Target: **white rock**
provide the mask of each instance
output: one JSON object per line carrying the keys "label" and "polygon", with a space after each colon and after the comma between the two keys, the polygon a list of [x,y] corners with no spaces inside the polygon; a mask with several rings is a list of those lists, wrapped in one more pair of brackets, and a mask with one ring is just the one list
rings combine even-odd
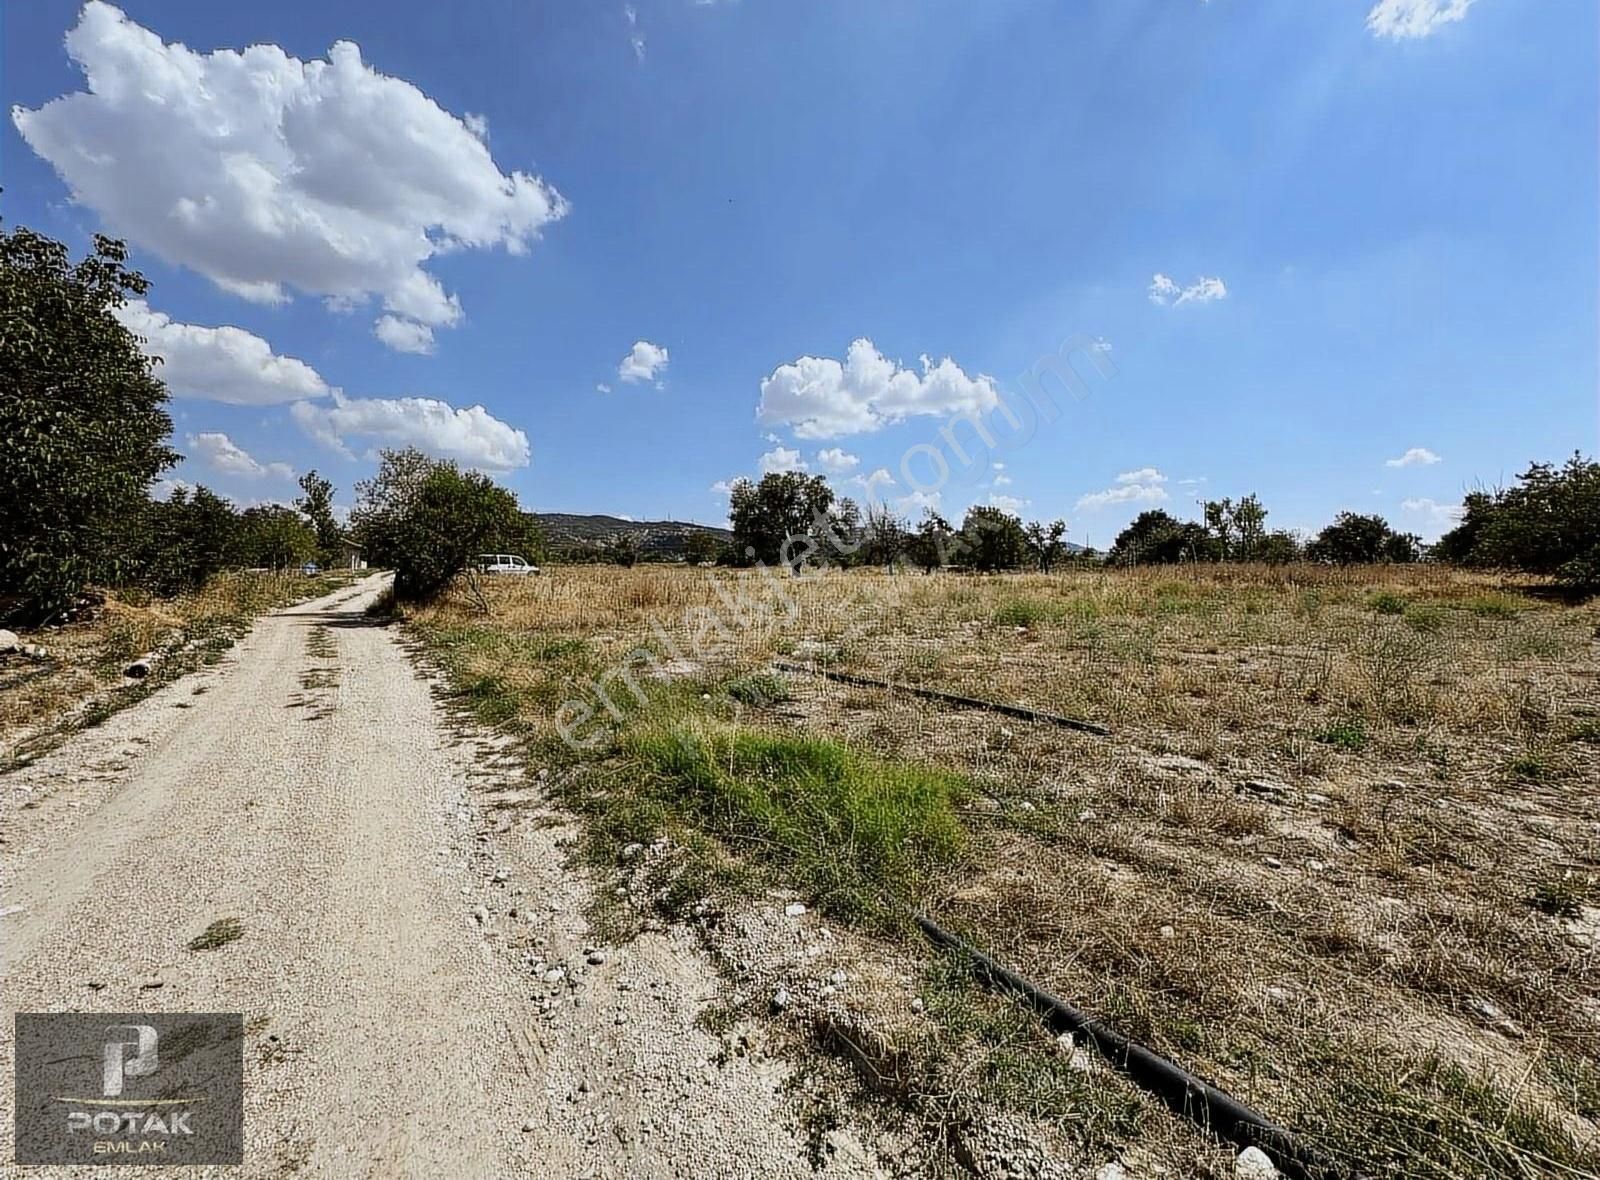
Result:
{"label": "white rock", "polygon": [[1282,867],[1282,862],[1279,858],[1272,856],[1265,856],[1264,863],[1270,868],[1277,869]]}
{"label": "white rock", "polygon": [[1094,1174],[1094,1180],[1126,1180],[1126,1171],[1120,1163],[1113,1161],[1098,1168]]}
{"label": "white rock", "polygon": [[497,883],[502,883],[508,880],[510,876],[509,870],[503,867],[495,870],[493,877],[493,881]]}
{"label": "white rock", "polygon": [[523,1122],[521,1129],[524,1132],[531,1132],[537,1129],[537,1125],[535,1121],[530,1119]]}
{"label": "white rock", "polygon": [[1321,872],[1325,871],[1327,867],[1326,863],[1318,859],[1313,859],[1307,860],[1306,865],[1308,869],[1314,872]]}
{"label": "white rock", "polygon": [[1085,809],[1078,814],[1077,819],[1079,823],[1088,823],[1093,821],[1097,818],[1095,812],[1091,809]]}
{"label": "white rock", "polygon": [[790,1001],[790,996],[785,988],[779,987],[772,997],[771,1004],[773,1009],[780,1012],[786,1009]]}
{"label": "white rock", "polygon": [[914,1012],[919,1013],[923,1012],[925,1007],[924,1001],[919,997],[914,997],[911,1002],[911,1007]]}
{"label": "white rock", "polygon": [[1019,806],[1022,811],[1031,811],[1035,810],[1035,805],[1029,801],[1022,801]]}
{"label": "white rock", "polygon": [[785,905],[785,915],[789,917],[798,917],[803,915],[807,912],[807,908],[803,903],[796,902]]}
{"label": "white rock", "polygon": [[1286,1003],[1290,998],[1287,990],[1278,986],[1269,986],[1264,990],[1267,997],[1277,1003]]}
{"label": "white rock", "polygon": [[1235,1161],[1235,1176],[1240,1180],[1273,1180],[1279,1173],[1272,1161],[1262,1150],[1254,1146],[1244,1148]]}
{"label": "white rock", "polygon": [[642,852],[644,848],[643,844],[635,842],[627,845],[622,849],[621,855],[624,860],[631,859],[637,856]]}
{"label": "white rock", "polygon": [[842,970],[835,970],[829,975],[830,982],[836,985],[842,985],[847,981],[848,977],[846,972]]}
{"label": "white rock", "polygon": [[606,961],[606,954],[601,949],[593,949],[587,956],[587,961],[589,965],[596,966],[603,965]]}
{"label": "white rock", "polygon": [[1175,928],[1169,925],[1163,925],[1159,930],[1159,936],[1163,939],[1171,939],[1175,937]]}
{"label": "white rock", "polygon": [[490,914],[486,907],[482,905],[477,905],[473,911],[473,916],[480,925],[487,925],[490,920]]}
{"label": "white rock", "polygon": [[18,648],[21,644],[19,637],[12,631],[0,629],[0,653],[8,652]]}

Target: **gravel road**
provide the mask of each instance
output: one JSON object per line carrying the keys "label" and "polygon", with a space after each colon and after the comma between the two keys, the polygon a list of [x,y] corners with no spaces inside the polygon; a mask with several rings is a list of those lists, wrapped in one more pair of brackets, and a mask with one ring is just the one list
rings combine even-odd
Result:
{"label": "gravel road", "polygon": [[[694,1023],[719,990],[715,974],[685,932],[649,933],[623,947],[591,947],[583,913],[591,884],[564,863],[572,834],[490,737],[464,732],[436,706],[429,683],[388,630],[366,624],[361,611],[384,584],[381,576],[266,618],[217,666],[174,683],[0,783],[1,1090],[11,1106],[11,1013],[21,1011],[239,1011],[246,1017],[246,1151],[244,1167],[219,1176],[814,1176],[800,1124],[784,1092],[789,1067],[760,1053],[722,1053],[725,1042]],[[829,1133],[823,1175],[875,1175],[879,1153],[860,1131]],[[243,936],[213,950],[189,950],[190,940],[220,919],[236,919]],[[12,1159],[9,1118],[0,1127],[0,1159]]]}

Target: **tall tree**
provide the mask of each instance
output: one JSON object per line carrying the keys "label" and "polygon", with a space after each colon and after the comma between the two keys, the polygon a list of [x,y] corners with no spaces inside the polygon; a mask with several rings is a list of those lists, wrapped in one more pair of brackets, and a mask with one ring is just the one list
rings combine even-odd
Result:
{"label": "tall tree", "polygon": [[146,293],[147,280],[127,266],[127,251],[120,241],[97,235],[91,255],[73,264],[66,245],[24,228],[0,232],[0,440],[0,611],[36,621],[67,609],[89,580],[113,578],[139,539],[129,535],[130,525],[142,521],[150,482],[179,458],[167,445],[172,423],[164,409],[167,393],[135,338],[112,314],[129,297]]}
{"label": "tall tree", "polygon": [[1106,560],[1112,564],[1165,564],[1199,560],[1213,560],[1220,556],[1220,543],[1205,526],[1197,522],[1181,522],[1163,510],[1153,509],[1140,513],[1116,538]]}
{"label": "tall tree", "polygon": [[1040,572],[1049,573],[1065,554],[1067,526],[1064,520],[1058,519],[1046,525],[1036,521],[1028,524],[1025,529],[1029,552]]}
{"label": "tall tree", "polygon": [[1473,492],[1465,498],[1462,522],[1440,540],[1434,551],[1443,559],[1463,564],[1506,568],[1553,575],[1575,586],[1600,586],[1600,464],[1575,453],[1560,469],[1549,463],[1532,463],[1518,478],[1520,486],[1489,492]]}
{"label": "tall tree", "polygon": [[754,561],[784,564],[796,569],[805,562],[834,562],[854,551],[855,506],[849,499],[836,503],[834,492],[823,477],[796,472],[769,473],[758,483],[740,479],[731,491],[729,515],[737,551]]}
{"label": "tall tree", "polygon": [[969,509],[962,525],[961,536],[967,561],[975,569],[988,572],[1021,568],[1028,558],[1028,540],[1019,518],[995,507],[978,505]]}
{"label": "tall tree", "polygon": [[950,564],[961,545],[959,536],[947,520],[933,509],[925,509],[923,520],[910,540],[909,549],[913,560],[927,573]]}
{"label": "tall tree", "polygon": [[308,518],[315,534],[318,552],[323,565],[331,565],[339,558],[343,536],[333,512],[333,484],[313,469],[303,473],[298,482],[303,494],[296,501],[296,508]]}

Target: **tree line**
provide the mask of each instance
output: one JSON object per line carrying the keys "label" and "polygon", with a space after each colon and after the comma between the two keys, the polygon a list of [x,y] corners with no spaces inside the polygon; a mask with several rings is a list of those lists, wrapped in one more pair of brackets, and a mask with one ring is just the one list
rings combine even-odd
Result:
{"label": "tree line", "polygon": [[736,565],[911,565],[927,571],[950,567],[985,572],[1029,569],[1047,572],[1067,562],[1103,562],[1115,566],[1209,562],[1356,564],[1406,564],[1427,560],[1548,575],[1579,588],[1600,586],[1600,464],[1576,454],[1561,467],[1534,462],[1512,488],[1467,495],[1460,524],[1431,547],[1415,534],[1394,529],[1381,515],[1344,511],[1307,541],[1288,530],[1267,528],[1268,511],[1256,494],[1204,502],[1200,520],[1180,520],[1162,509],[1145,510],[1118,534],[1106,555],[1068,545],[1065,521],[1029,522],[992,505],[970,507],[958,527],[930,508],[916,524],[880,504],[864,510],[848,498],[838,498],[824,477],[789,471],[737,482],[730,493],[730,522],[735,539],[716,554],[719,562]]}

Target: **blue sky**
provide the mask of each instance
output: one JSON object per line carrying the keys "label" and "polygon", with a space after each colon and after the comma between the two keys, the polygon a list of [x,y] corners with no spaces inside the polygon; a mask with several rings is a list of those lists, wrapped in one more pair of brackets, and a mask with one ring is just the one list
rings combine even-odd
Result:
{"label": "blue sky", "polygon": [[1067,339],[1095,342],[1114,368],[1061,416],[938,490],[947,516],[978,500],[1069,522],[1072,539],[1104,546],[1143,507],[1192,514],[1196,498],[1259,492],[1279,527],[1317,528],[1341,508],[1381,512],[1397,525],[1435,537],[1465,489],[1507,481],[1529,460],[1597,450],[1597,8],[1584,0],[1396,0],[1300,3],[1190,2],[639,0],[623,3],[194,3],[130,0],[121,7],[38,0],[3,10],[3,216],[83,246],[97,229],[128,237],[153,289],[130,319],[166,359],[184,479],[248,501],[292,497],[292,473],[317,466],[348,502],[376,447],[412,443],[494,472],[536,509],[721,520],[726,480],[801,462],[847,494],[920,510],[900,461],[951,418],[1017,395],[1019,375]]}

